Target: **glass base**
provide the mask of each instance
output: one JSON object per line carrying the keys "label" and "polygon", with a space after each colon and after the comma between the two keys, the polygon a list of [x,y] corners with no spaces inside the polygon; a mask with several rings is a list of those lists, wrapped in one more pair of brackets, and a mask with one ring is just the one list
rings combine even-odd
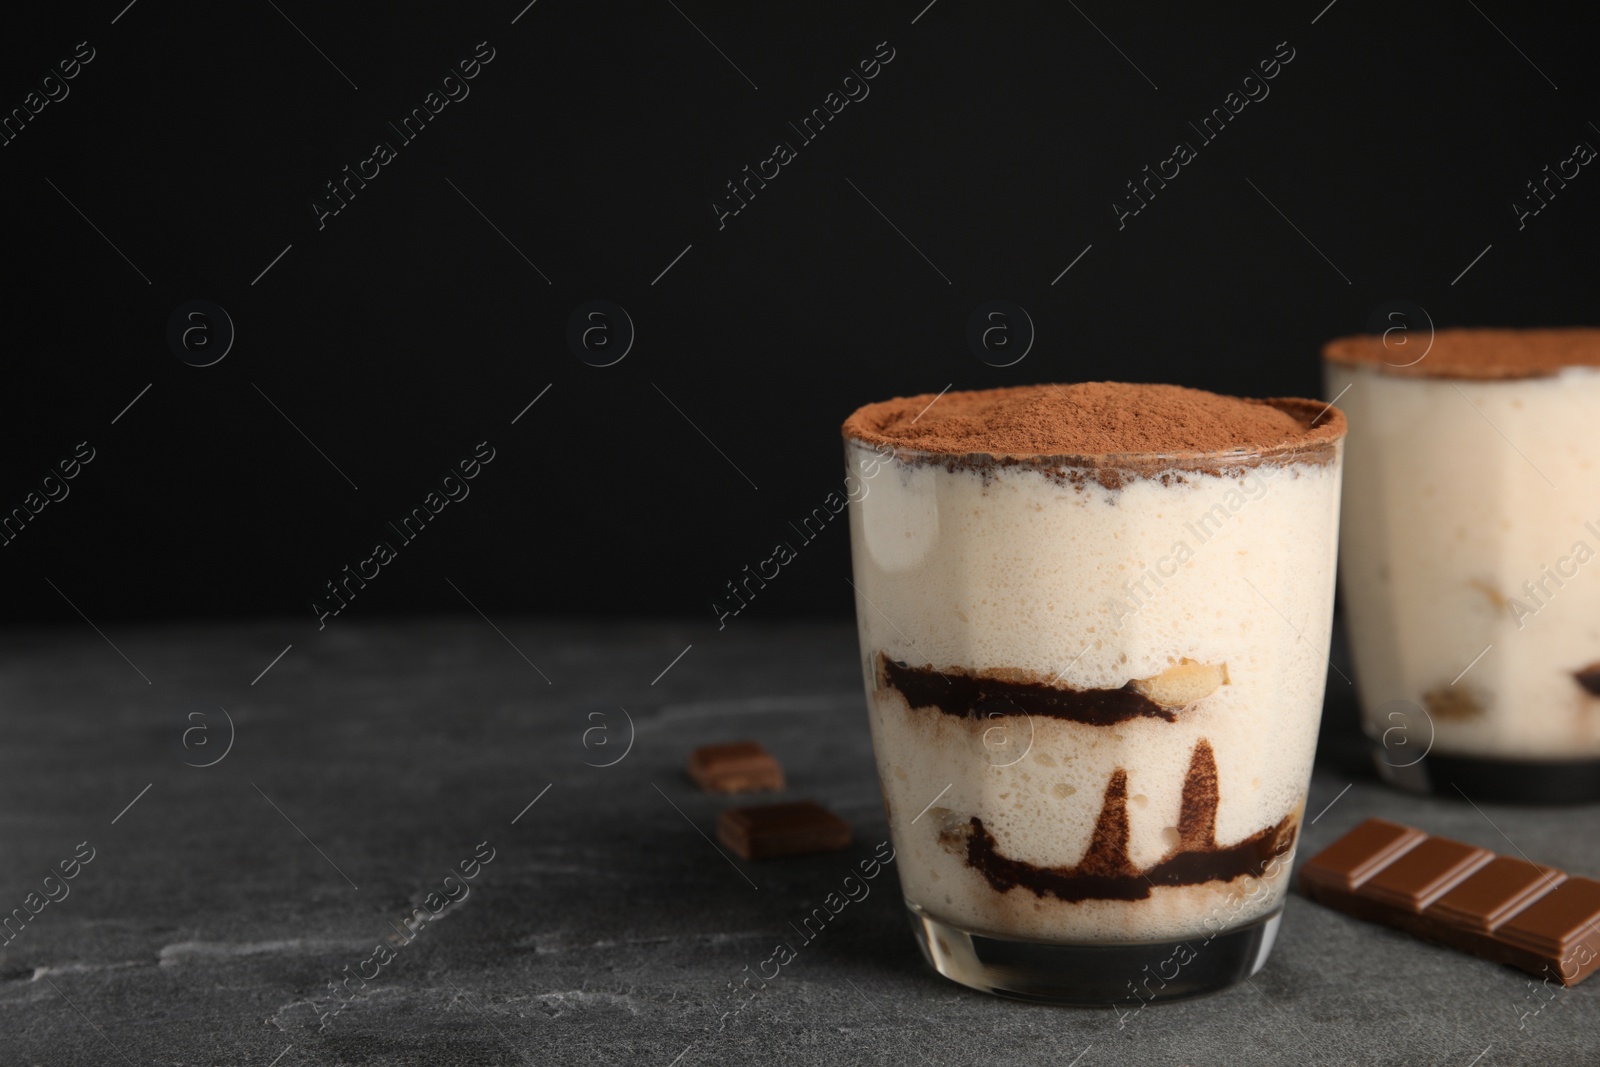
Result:
{"label": "glass base", "polygon": [[1398,766],[1390,762],[1394,755],[1375,742],[1373,746],[1374,762],[1380,778],[1387,784],[1412,793],[1430,793],[1459,800],[1463,795],[1473,801],[1536,804],[1576,804],[1600,801],[1600,759],[1525,760],[1449,755],[1432,752],[1415,761]]}
{"label": "glass base", "polygon": [[916,941],[929,964],[944,977],[979,991],[1036,1003],[1133,1009],[1148,1003],[1186,999],[1220,991],[1258,972],[1265,964],[1279,928],[1281,910],[1244,927],[1182,941],[1160,941],[1108,944],[1079,944],[1022,940],[968,931],[936,918],[908,900],[907,907]]}

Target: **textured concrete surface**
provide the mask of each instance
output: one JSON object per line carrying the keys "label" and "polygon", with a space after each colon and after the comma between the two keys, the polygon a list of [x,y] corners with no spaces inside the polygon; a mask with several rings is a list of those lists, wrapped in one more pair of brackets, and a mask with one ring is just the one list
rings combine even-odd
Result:
{"label": "textured concrete surface", "polygon": [[[560,625],[475,618],[385,626],[269,624],[113,631],[116,650],[88,628],[8,633],[0,648],[2,910],[42,901],[46,874],[87,840],[95,856],[0,952],[0,1064],[678,1064],[1390,1064],[1596,1063],[1600,985],[1544,989],[1524,975],[1343,918],[1293,895],[1271,963],[1247,985],[1207,998],[1133,1015],[1019,1005],[970,992],[933,974],[915,953],[890,868],[752,999],[734,989],[885,834],[850,627]],[[1585,873],[1600,874],[1600,808],[1528,809],[1404,797],[1375,783],[1363,760],[1347,686],[1335,676],[1308,811],[1302,858],[1366,815],[1380,814]],[[722,801],[697,794],[681,769],[696,744],[755,735],[786,764],[793,796],[818,798],[852,822],[857,841],[842,855],[735,864],[707,842]],[[458,864],[493,849],[456,904],[437,896]],[[327,986],[358,971],[376,975],[343,1004]],[[441,909],[407,941],[393,927],[418,907]],[[290,641],[295,645],[253,685],[251,681]]]}

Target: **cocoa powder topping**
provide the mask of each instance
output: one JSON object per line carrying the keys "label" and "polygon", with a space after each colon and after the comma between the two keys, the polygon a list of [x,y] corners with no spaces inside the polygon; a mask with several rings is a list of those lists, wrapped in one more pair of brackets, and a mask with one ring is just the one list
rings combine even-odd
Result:
{"label": "cocoa powder topping", "polygon": [[1047,384],[897,398],[861,407],[843,424],[846,437],[877,444],[946,456],[1044,457],[1210,456],[1288,451],[1319,451],[1344,436],[1343,414],[1318,401],[1237,398],[1171,385],[1094,382],[1059,385]]}
{"label": "cocoa powder topping", "polygon": [[1411,331],[1406,336],[1396,335],[1387,346],[1381,335],[1360,335],[1332,340],[1323,347],[1323,357],[1333,363],[1361,365],[1394,376],[1484,380],[1515,379],[1551,376],[1566,368],[1585,367],[1600,368],[1600,328],[1509,329],[1457,328],[1436,331],[1430,343],[1425,332]]}

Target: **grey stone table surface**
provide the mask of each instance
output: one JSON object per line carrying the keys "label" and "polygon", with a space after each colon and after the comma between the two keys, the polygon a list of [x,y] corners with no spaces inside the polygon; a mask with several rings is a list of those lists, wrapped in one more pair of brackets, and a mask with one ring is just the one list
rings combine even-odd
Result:
{"label": "grey stone table surface", "polygon": [[[1126,1013],[1017,1004],[971,992],[932,973],[915,952],[891,866],[754,996],[740,984],[887,834],[870,749],[852,627],[845,625],[610,625],[470,617],[313,630],[307,623],[14,631],[0,645],[0,789],[4,789],[0,912],[30,915],[0,950],[0,1064],[190,1065],[489,1064],[1120,1064],[1591,1064],[1600,1060],[1600,984],[1546,988],[1522,974],[1348,919],[1291,894],[1273,958],[1257,977],[1217,996]],[[1591,875],[1600,873],[1600,807],[1518,808],[1403,796],[1378,785],[1364,763],[1346,683],[1334,677],[1300,858],[1375,813]],[[851,822],[856,840],[846,853],[748,864],[721,854],[708,837],[726,801],[698,793],[682,770],[695,745],[747,736],[759,737],[787,766],[791,796],[817,798]],[[70,881],[45,879],[61,862],[92,855]],[[420,906],[439,915],[403,937],[397,927]]]}

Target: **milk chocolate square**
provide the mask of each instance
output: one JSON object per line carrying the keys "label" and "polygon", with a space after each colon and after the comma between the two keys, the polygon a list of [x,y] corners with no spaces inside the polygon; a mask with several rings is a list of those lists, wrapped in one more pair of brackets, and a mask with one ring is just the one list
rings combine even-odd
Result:
{"label": "milk chocolate square", "polygon": [[1563,872],[1515,857],[1499,856],[1453,887],[1426,908],[1426,915],[1460,927],[1486,933],[1538,896],[1554,888],[1567,877]]}
{"label": "milk chocolate square", "polygon": [[1494,931],[1496,939],[1545,955],[1560,958],[1565,973],[1567,960],[1586,942],[1590,960],[1600,952],[1600,883],[1587,878],[1571,877],[1515,914]]}
{"label": "milk chocolate square", "polygon": [[1420,912],[1437,898],[1477,869],[1493,859],[1493,854],[1484,849],[1448,839],[1428,837],[1366,879],[1357,890],[1359,894],[1414,912]]}
{"label": "milk chocolate square", "polygon": [[723,812],[718,820],[718,839],[745,859],[758,859],[839,851],[848,847],[851,841],[851,830],[847,822],[814,802],[802,801],[762,806],[730,809]]}
{"label": "milk chocolate square", "polygon": [[1300,873],[1301,880],[1348,892],[1353,890],[1374,873],[1427,837],[1421,831],[1377,818],[1369,818],[1335,841],[1305,863]]}
{"label": "milk chocolate square", "polygon": [[784,790],[785,786],[783,771],[777,760],[756,741],[745,740],[704,746],[691,752],[688,763],[688,773],[700,787],[709,792],[730,793]]}

